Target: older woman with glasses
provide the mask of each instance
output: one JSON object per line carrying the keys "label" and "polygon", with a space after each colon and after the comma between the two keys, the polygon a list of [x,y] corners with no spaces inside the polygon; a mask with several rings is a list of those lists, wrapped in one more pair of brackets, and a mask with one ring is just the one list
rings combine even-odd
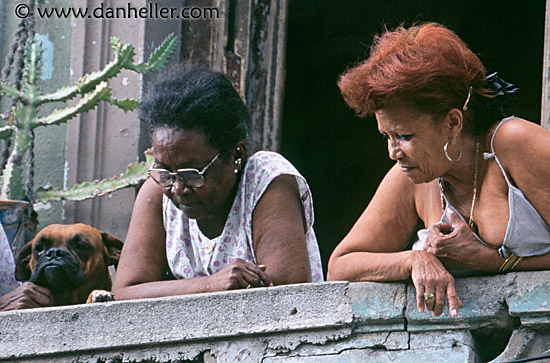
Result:
{"label": "older woman with glasses", "polygon": [[148,124],[152,132],[154,164],[149,171],[149,178],[141,188],[136,200],[128,233],[115,277],[113,291],[117,300],[166,296],[316,281],[323,280],[319,250],[313,228],[313,204],[307,182],[290,163],[277,153],[260,151],[247,158],[246,138],[249,115],[246,107],[230,82],[221,74],[202,69],[177,69],[165,73],[153,84],[140,107],[140,119]]}
{"label": "older woman with glasses", "polygon": [[[389,157],[397,163],[386,175],[368,206],[349,233],[333,252],[329,262],[328,279],[358,281],[390,281],[411,279],[416,289],[417,308],[421,311],[428,310],[440,316],[447,299],[451,316],[456,316],[461,303],[452,278],[457,275],[543,269],[550,268],[550,191],[548,185],[550,178],[550,131],[518,117],[506,117],[506,99],[518,90],[493,74],[486,78],[486,71],[480,60],[455,33],[439,24],[429,23],[408,28],[400,27],[376,38],[369,58],[340,77],[339,86],[347,103],[361,115],[374,114],[381,134],[387,141]],[[418,225],[425,226],[415,236]]]}

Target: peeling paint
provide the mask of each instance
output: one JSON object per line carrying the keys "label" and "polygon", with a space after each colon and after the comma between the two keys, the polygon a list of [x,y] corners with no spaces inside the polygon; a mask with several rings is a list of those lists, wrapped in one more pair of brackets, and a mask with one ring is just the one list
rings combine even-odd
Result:
{"label": "peeling paint", "polygon": [[66,189],[68,184],[68,176],[70,169],[70,167],[68,161],[65,161],[64,170],[63,184],[63,188]]}
{"label": "peeling paint", "polygon": [[48,80],[52,78],[54,70],[53,62],[54,56],[54,48],[53,44],[50,40],[48,34],[42,34],[36,33],[35,38],[39,43],[41,47],[42,51],[42,61],[41,80]]}
{"label": "peeling paint", "polygon": [[48,210],[52,209],[52,207],[51,203],[43,203],[39,202],[33,204],[33,207],[36,212],[43,210]]}

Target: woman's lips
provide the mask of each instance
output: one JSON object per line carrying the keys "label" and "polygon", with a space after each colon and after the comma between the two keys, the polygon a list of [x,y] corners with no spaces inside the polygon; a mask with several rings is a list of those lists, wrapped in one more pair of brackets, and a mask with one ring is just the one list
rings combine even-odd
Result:
{"label": "woman's lips", "polygon": [[409,172],[417,167],[407,166],[400,165],[401,168],[403,172]]}
{"label": "woman's lips", "polygon": [[185,212],[190,211],[191,211],[197,207],[198,203],[189,203],[187,204],[179,204],[178,207],[181,210]]}

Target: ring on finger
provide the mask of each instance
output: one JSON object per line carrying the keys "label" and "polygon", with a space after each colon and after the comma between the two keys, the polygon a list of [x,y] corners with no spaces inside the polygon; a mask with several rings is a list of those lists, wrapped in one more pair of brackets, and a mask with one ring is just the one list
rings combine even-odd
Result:
{"label": "ring on finger", "polygon": [[427,301],[435,296],[433,293],[424,293],[424,300]]}
{"label": "ring on finger", "polygon": [[430,253],[431,253],[431,246],[427,248],[427,252]]}

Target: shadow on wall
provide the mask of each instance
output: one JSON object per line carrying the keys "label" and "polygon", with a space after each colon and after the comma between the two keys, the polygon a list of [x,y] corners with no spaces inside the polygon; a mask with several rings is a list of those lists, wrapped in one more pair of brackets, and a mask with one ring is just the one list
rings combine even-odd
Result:
{"label": "shadow on wall", "polygon": [[345,104],[336,85],[338,75],[367,56],[373,36],[380,33],[384,27],[393,28],[402,23],[409,27],[413,22],[437,21],[456,31],[483,61],[489,73],[498,71],[502,78],[516,84],[521,89],[518,99],[517,116],[540,123],[545,5],[545,0],[502,0],[497,3],[478,0],[428,2],[419,0],[401,1],[357,1],[353,0],[323,1],[292,0],[289,6],[285,93],[281,151],[307,179],[313,194],[316,215],[315,228],[321,249],[325,273],[328,260],[333,249],[346,234],[367,205],[383,177],[394,163],[388,158],[385,142],[379,134],[374,118],[359,119]]}

